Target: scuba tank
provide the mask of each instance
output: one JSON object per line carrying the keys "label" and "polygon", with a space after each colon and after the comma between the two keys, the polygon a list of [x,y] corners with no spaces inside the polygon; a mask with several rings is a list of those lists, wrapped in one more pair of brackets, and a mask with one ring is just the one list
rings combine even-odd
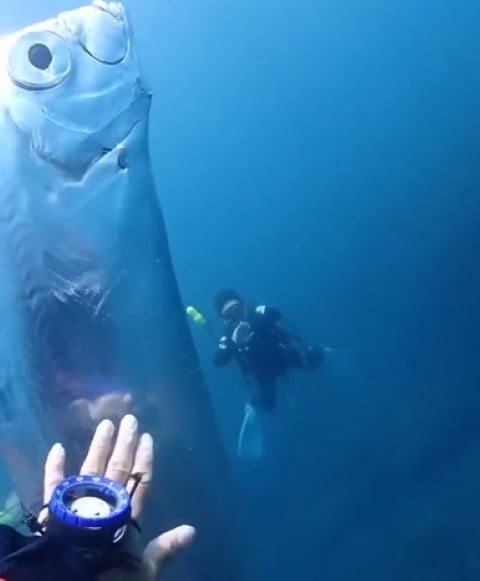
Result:
{"label": "scuba tank", "polygon": [[190,305],[186,307],[186,313],[190,318],[196,325],[203,326],[207,324],[207,322],[205,316],[197,309],[194,306]]}
{"label": "scuba tank", "polygon": [[215,342],[216,340],[215,332],[210,323],[204,315],[195,306],[190,305],[186,307],[185,312],[187,316],[192,322],[195,325],[199,327],[203,327]]}
{"label": "scuba tank", "polygon": [[134,489],[130,494],[122,484],[105,477],[84,475],[70,477],[57,485],[47,506],[48,515],[44,524],[40,524],[34,514],[26,513],[24,521],[32,532],[30,536],[23,536],[10,526],[0,526],[0,578],[6,581],[95,581],[100,574],[112,569],[124,569],[134,571],[140,566],[141,560],[128,552],[132,534],[139,534],[138,524],[132,518],[131,497],[140,479],[136,474]]}

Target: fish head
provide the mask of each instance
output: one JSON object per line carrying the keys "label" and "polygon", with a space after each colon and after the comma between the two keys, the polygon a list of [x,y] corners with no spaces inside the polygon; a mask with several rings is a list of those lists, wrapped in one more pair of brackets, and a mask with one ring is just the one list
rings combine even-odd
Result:
{"label": "fish head", "polygon": [[90,5],[62,13],[56,17],[23,29],[0,39],[0,106],[3,118],[7,119],[29,150],[21,152],[23,157],[28,156],[38,163],[50,165],[71,179],[81,180],[92,166],[104,156],[121,147],[138,125],[147,120],[150,106],[151,94],[143,79],[134,47],[132,30],[122,3],[97,0]]}
{"label": "fish head", "polygon": [[[138,288],[138,305],[146,300],[138,281],[153,292],[148,276],[154,278],[158,243],[162,236],[158,218],[159,209],[148,154],[148,128],[151,94],[144,81],[135,49],[132,29],[122,4],[97,0],[89,5],[64,13],[0,39],[0,138],[4,145],[0,175],[0,276],[3,288],[10,282],[3,304],[19,303],[18,312],[13,310],[11,328],[20,329],[18,343],[22,344],[23,323],[17,324],[20,319],[38,320],[54,304],[79,305],[96,319],[111,317],[112,303],[119,304],[134,286]],[[91,331],[82,327],[75,336],[75,353],[82,353],[81,347],[93,345],[86,337]],[[91,319],[78,315],[74,319],[82,323]],[[46,340],[34,338],[37,343],[44,345]]]}
{"label": "fish head", "polygon": [[[0,38],[0,138],[5,145],[0,176],[0,220],[10,204],[10,215],[3,220],[14,225],[21,220],[30,224],[31,246],[41,257],[28,263],[42,263],[45,271],[59,270],[55,281],[73,276],[65,273],[78,270],[77,264],[86,262],[85,255],[96,255],[97,268],[104,268],[119,255],[125,222],[132,221],[131,205],[143,205],[141,192],[154,190],[148,152],[148,127],[151,93],[144,79],[136,52],[132,28],[124,6],[120,2],[96,1]],[[43,264],[45,256],[53,256],[48,265]]]}

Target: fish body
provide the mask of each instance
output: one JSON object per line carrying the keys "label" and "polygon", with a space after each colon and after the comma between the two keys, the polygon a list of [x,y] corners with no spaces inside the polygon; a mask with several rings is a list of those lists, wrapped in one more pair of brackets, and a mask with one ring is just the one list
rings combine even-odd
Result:
{"label": "fish body", "polygon": [[[22,454],[41,457],[53,440],[61,438],[70,454],[72,471],[77,470],[95,423],[105,417],[117,418],[127,411],[134,411],[156,440],[156,473],[145,525],[146,535],[186,521],[199,528],[199,541],[189,556],[171,569],[171,577],[192,580],[241,579],[244,558],[229,473],[208,393],[193,344],[171,260],[167,235],[151,170],[148,140],[151,93],[140,71],[129,20],[121,3],[98,1],[0,39],[0,129],[4,150],[0,174],[0,313],[0,438],[5,442],[0,449],[17,490],[28,506],[36,501],[41,480],[39,463],[19,462]],[[35,446],[26,451],[27,432],[33,435]],[[12,446],[18,446],[19,454],[12,453]]]}

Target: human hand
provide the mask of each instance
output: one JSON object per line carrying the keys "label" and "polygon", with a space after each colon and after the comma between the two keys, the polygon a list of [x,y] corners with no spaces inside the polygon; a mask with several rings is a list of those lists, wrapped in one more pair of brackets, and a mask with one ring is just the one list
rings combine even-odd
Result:
{"label": "human hand", "polygon": [[241,347],[246,344],[249,340],[252,334],[251,328],[248,322],[242,320],[235,328],[232,334],[232,340],[236,345]]}
{"label": "human hand", "polygon": [[[111,420],[104,420],[98,425],[80,471],[80,475],[103,475],[124,485],[132,495],[132,518],[138,520],[142,512],[147,492],[151,482],[153,469],[153,440],[149,434],[143,434],[139,437],[137,419],[131,415],[125,415],[120,423],[116,443],[114,437],[115,429]],[[154,581],[168,559],[192,542],[195,535],[195,529],[188,525],[182,525],[164,533],[151,540],[142,552],[139,534],[135,527],[130,527],[130,532],[127,552],[137,558],[141,564],[135,572],[119,569],[108,571],[100,576],[101,581]],[[44,503],[48,503],[56,486],[65,479],[65,450],[61,444],[54,444],[47,457],[44,474]],[[135,480],[132,474],[142,474],[139,485],[134,489]]]}
{"label": "human hand", "polygon": [[111,392],[93,399],[79,398],[73,401],[70,405],[70,410],[74,416],[76,425],[80,425],[87,428],[91,428],[103,420],[108,419],[118,421],[123,417],[131,410],[132,402],[132,395],[128,393],[115,392]]}

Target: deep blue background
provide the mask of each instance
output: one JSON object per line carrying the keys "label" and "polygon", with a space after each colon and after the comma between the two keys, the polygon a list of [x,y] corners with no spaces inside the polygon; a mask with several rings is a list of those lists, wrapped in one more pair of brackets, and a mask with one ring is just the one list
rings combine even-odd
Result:
{"label": "deep blue background", "polygon": [[[152,127],[152,155],[183,297],[211,314],[211,297],[219,287],[234,285],[252,301],[273,303],[283,309],[305,334],[339,349],[322,376],[293,378],[282,390],[282,405],[268,427],[268,456],[261,465],[239,465],[235,458],[235,441],[243,406],[242,385],[235,371],[213,371],[209,360],[212,348],[207,335],[194,328],[216,405],[264,579],[313,581],[356,580],[474,580],[480,573],[479,296],[480,8],[477,0],[402,0],[278,0],[274,1],[130,0],[139,49],[155,94]],[[69,0],[1,2],[2,30],[9,30],[73,5]]]}

